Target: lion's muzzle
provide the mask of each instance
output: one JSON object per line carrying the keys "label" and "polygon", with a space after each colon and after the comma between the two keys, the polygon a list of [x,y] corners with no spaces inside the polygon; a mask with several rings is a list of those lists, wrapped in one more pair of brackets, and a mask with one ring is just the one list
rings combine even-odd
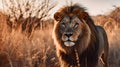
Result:
{"label": "lion's muzzle", "polygon": [[70,47],[75,45],[74,39],[72,37],[73,33],[71,32],[66,32],[68,33],[64,33],[62,39],[64,43],[65,46]]}

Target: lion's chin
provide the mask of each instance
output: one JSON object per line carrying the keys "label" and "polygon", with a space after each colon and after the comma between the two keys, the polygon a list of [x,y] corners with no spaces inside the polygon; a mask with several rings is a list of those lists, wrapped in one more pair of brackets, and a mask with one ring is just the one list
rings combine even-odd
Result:
{"label": "lion's chin", "polygon": [[68,41],[64,42],[64,45],[68,47],[71,47],[75,45],[75,43],[73,42]]}

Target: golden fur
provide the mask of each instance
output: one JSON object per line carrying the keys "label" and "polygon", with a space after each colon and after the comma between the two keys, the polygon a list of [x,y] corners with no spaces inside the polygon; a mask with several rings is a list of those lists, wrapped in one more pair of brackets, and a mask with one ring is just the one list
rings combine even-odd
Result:
{"label": "golden fur", "polygon": [[[99,59],[99,52],[101,56],[101,52],[103,51],[99,51],[99,48],[101,44],[99,43],[101,39],[99,39],[99,37],[98,32],[99,32],[97,28],[94,24],[92,20],[88,14],[83,7],[81,7],[78,5],[75,5],[71,6],[66,6],[57,11],[54,15],[55,23],[54,29],[53,32],[53,37],[56,47],[57,56],[58,56],[61,66],[62,67],[68,67],[72,66],[73,67],[77,67],[75,66],[79,67],[78,65],[80,65],[80,67],[89,67],[87,66],[92,67],[96,67]],[[76,51],[78,53],[76,54]],[[79,56],[75,56],[77,55],[78,55]]]}

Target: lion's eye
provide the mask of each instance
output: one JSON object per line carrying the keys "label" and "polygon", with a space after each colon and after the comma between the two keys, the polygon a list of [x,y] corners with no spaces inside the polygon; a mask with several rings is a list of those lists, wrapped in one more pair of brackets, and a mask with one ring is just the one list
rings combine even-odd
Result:
{"label": "lion's eye", "polygon": [[65,23],[60,24],[63,25],[61,26],[65,28]]}
{"label": "lion's eye", "polygon": [[74,28],[77,28],[79,24],[77,22],[74,26]]}

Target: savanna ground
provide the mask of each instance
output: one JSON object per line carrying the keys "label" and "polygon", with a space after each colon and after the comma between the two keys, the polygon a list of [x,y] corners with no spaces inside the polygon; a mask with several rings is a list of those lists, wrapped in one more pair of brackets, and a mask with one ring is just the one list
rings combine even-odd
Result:
{"label": "savanna ground", "polygon": [[[58,59],[57,58],[55,52],[55,47],[53,43],[52,36],[52,32],[53,26],[54,24],[53,19],[49,19],[42,21],[38,21],[41,22],[39,27],[38,25],[38,28],[34,28],[34,31],[29,31],[30,29],[34,27],[29,27],[29,23],[25,26],[23,24],[19,24],[19,23],[17,20],[15,23],[11,23],[10,25],[9,16],[3,12],[0,12],[0,67],[59,67]],[[120,31],[120,8],[118,7],[116,7],[115,10],[111,11],[110,13],[106,15],[100,15],[91,17],[94,19],[96,25],[98,25],[103,26],[107,33],[108,38],[109,42],[109,66],[112,67],[120,67]],[[23,20],[17,19],[21,21],[20,22],[24,23],[25,18],[23,18],[21,19]],[[33,22],[32,26],[35,22],[35,21],[31,21]],[[23,30],[24,28],[25,27],[25,30]],[[30,19],[29,17],[28,19]],[[16,24],[18,25],[15,25]]]}

